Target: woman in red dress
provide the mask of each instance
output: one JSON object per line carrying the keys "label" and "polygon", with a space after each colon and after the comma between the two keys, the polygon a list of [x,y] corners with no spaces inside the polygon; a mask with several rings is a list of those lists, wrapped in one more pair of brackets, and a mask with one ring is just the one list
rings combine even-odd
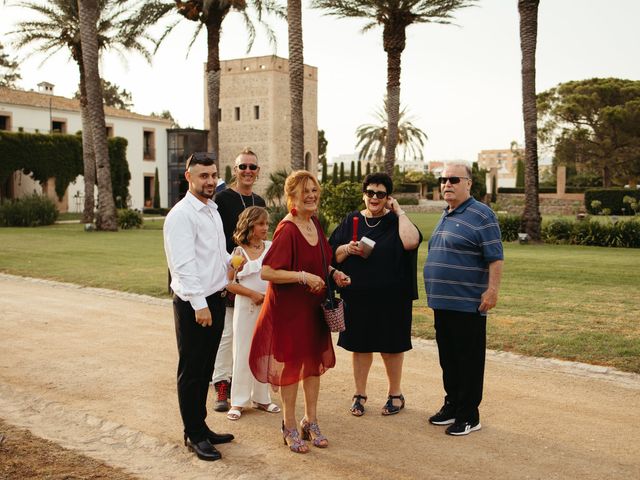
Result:
{"label": "woman in red dress", "polygon": [[[311,440],[314,446],[323,448],[328,446],[328,440],[320,431],[317,420],[317,404],[321,374],[336,364],[330,332],[322,317],[320,305],[326,295],[325,288],[326,264],[335,283],[340,287],[350,285],[350,279],[343,273],[331,267],[332,251],[315,214],[318,208],[321,188],[316,178],[307,171],[298,171],[290,174],[285,183],[285,191],[289,213],[279,224],[274,234],[271,248],[264,259],[261,274],[263,279],[269,281],[263,307],[258,318],[252,342],[249,362],[252,373],[258,381],[280,387],[283,406],[282,434],[285,442],[294,453],[307,453],[309,448],[303,440]],[[298,385],[301,380],[304,393],[305,415],[300,423],[302,439],[298,431],[295,410]]]}

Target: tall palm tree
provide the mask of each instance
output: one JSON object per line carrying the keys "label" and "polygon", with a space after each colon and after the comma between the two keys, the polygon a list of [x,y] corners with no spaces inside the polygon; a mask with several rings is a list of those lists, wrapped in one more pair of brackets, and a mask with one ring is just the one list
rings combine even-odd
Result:
{"label": "tall palm tree", "polygon": [[538,170],[536,84],[535,85],[537,30],[539,0],[518,0],[518,7],[520,18],[520,38],[522,57],[522,78],[523,110],[525,141],[525,207],[521,223],[524,230],[530,237],[532,241],[540,241],[541,235],[541,217],[539,209],[539,189]]}
{"label": "tall palm tree", "polygon": [[409,25],[421,23],[434,23],[447,24],[451,23],[452,13],[456,9],[466,7],[474,4],[475,0],[317,0],[312,0],[312,7],[327,10],[328,14],[346,18],[355,17],[368,19],[368,22],[361,31],[366,32],[379,24],[383,29],[383,47],[387,55],[387,96],[389,100],[387,105],[388,131],[386,138],[384,167],[387,174],[392,175],[395,162],[395,155],[398,138],[398,125],[400,110],[400,90],[401,56],[406,44],[406,29]]}
{"label": "tall palm tree", "polygon": [[304,134],[303,111],[304,76],[303,42],[302,27],[301,0],[287,0],[287,9],[289,53],[289,76],[291,119],[290,144],[291,160],[291,166],[293,170],[299,170],[304,168]]}
{"label": "tall palm tree", "polygon": [[117,230],[117,222],[115,205],[112,192],[105,119],[104,112],[102,89],[98,66],[99,58],[99,45],[97,24],[100,15],[99,0],[78,0],[78,7],[80,32],[87,104],[92,136],[98,183],[98,215],[96,220],[97,228],[101,230],[113,231]]}
{"label": "tall palm tree", "polygon": [[[387,98],[385,98],[383,107],[377,110],[374,114],[378,122],[374,124],[365,124],[358,127],[356,131],[357,142],[356,147],[359,151],[358,157],[360,161],[372,162],[380,167],[385,159],[385,153],[388,143],[388,111]],[[403,161],[408,156],[412,158],[422,158],[422,150],[427,139],[426,133],[413,124],[407,114],[407,106],[399,112],[398,119],[396,149],[401,152]]]}
{"label": "tall palm tree", "polygon": [[[222,30],[222,23],[228,14],[233,11],[237,12],[242,16],[249,36],[247,52],[251,50],[256,34],[254,21],[263,26],[271,44],[275,45],[275,34],[269,26],[262,19],[263,14],[269,13],[282,18],[286,17],[285,10],[274,0],[191,0],[184,2],[178,0],[172,1],[152,0],[145,3],[137,15],[137,23],[145,27],[157,23],[162,19],[176,12],[186,19],[197,23],[196,29],[189,45],[191,47],[204,27],[206,28],[207,44],[207,61],[206,65],[209,126],[208,143],[208,150],[215,153],[217,159],[219,152],[218,115],[220,95],[220,41]],[[171,20],[157,44],[156,50],[180,20]]]}
{"label": "tall palm tree", "polygon": [[[78,65],[80,77],[80,100],[83,135],[84,193],[83,223],[93,222],[94,210],[94,188],[96,181],[95,162],[86,96],[85,77],[79,28],[78,0],[52,0],[47,2],[28,1],[16,4],[37,13],[40,18],[33,20],[25,20],[17,23],[14,31],[9,33],[15,37],[14,45],[18,48],[30,47],[31,51],[28,56],[34,54],[46,54],[44,62],[60,50],[68,49],[71,57]],[[137,25],[129,20],[130,12],[139,2],[131,0],[98,0],[97,4],[100,16],[97,25],[99,50],[113,49],[121,54],[128,50],[135,51],[143,55],[145,59],[150,60],[150,54],[144,43],[150,40]]]}

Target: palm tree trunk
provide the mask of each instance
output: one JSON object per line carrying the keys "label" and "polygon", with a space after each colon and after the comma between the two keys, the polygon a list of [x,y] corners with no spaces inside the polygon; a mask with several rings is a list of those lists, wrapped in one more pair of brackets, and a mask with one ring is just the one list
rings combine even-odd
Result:
{"label": "palm tree trunk", "polygon": [[207,92],[209,116],[208,151],[214,153],[217,165],[219,166],[219,114],[220,92],[220,77],[221,75],[219,50],[221,27],[222,22],[229,10],[229,6],[222,10],[210,9],[205,23],[207,30],[207,63],[206,68],[207,76]]}
{"label": "palm tree trunk", "polygon": [[385,149],[384,169],[386,173],[392,177],[396,158],[395,154],[398,141],[398,128],[400,104],[400,86],[401,64],[401,56],[406,44],[406,25],[392,19],[384,25],[383,34],[383,45],[384,49],[387,54],[387,110],[388,126]]}
{"label": "palm tree trunk", "polygon": [[80,102],[81,110],[82,132],[83,162],[84,167],[83,171],[84,187],[84,202],[83,213],[81,223],[93,223],[94,219],[94,191],[96,180],[95,156],[93,152],[91,123],[89,117],[84,70],[80,59],[79,65],[80,67]]}
{"label": "palm tree trunk", "polygon": [[291,126],[290,139],[291,165],[293,170],[300,170],[304,168],[304,134],[303,111],[304,72],[301,0],[287,0],[287,6],[289,57],[289,79],[291,110]]}
{"label": "palm tree trunk", "polygon": [[98,65],[99,53],[98,54],[97,22],[99,15],[98,0],[78,0],[81,41],[88,107],[94,151],[96,160],[96,169],[98,185],[98,215],[96,221],[97,228],[101,230],[116,231],[117,227],[116,213],[112,190],[103,102],[103,98]]}
{"label": "palm tree trunk", "polygon": [[537,114],[535,76],[538,11],[539,0],[518,0],[518,8],[520,16],[520,35],[522,58],[522,83],[525,144],[525,206],[521,224],[522,228],[529,236],[532,241],[540,241],[541,218],[539,208],[538,156],[537,151]]}

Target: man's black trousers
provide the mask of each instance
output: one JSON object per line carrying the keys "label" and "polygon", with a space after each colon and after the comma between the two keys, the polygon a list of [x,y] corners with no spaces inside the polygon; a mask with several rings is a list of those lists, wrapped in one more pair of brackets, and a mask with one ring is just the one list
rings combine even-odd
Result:
{"label": "man's black trousers", "polygon": [[446,394],[445,403],[449,403],[455,410],[456,421],[461,422],[467,421],[473,423],[479,421],[479,413],[478,408],[482,400],[486,342],[486,317],[477,313],[462,312],[447,310],[434,310],[434,322],[439,355],[439,360],[443,375],[443,383]]}
{"label": "man's black trousers", "polygon": [[224,326],[225,311],[224,300],[220,295],[220,291],[206,298],[213,319],[212,326],[204,327],[195,321],[195,312],[188,301],[184,301],[174,295],[173,302],[174,317],[179,358],[177,374],[177,386],[179,405],[185,433],[193,442],[199,442],[205,439],[208,429],[205,420],[207,414],[206,403],[210,380],[214,369],[215,359]]}

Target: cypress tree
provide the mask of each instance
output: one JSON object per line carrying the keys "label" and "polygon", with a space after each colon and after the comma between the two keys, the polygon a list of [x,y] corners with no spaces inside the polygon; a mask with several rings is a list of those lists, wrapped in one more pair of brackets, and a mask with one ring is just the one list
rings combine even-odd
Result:
{"label": "cypress tree", "polygon": [[328,176],[327,163],[326,158],[323,158],[322,161],[322,182],[325,183],[328,181]]}
{"label": "cypress tree", "polygon": [[349,180],[350,182],[354,182],[355,180],[355,162],[353,161],[351,161],[350,171],[349,176]]}
{"label": "cypress tree", "polygon": [[227,165],[225,169],[225,182],[227,185],[231,183],[232,179],[232,170],[230,165]]}
{"label": "cypress tree", "polygon": [[345,181],[344,162],[341,162],[340,165],[340,170],[339,179],[340,183],[343,183]]}
{"label": "cypress tree", "polygon": [[159,175],[157,166],[155,170],[154,185],[153,207],[154,208],[160,208],[160,194]]}
{"label": "cypress tree", "polygon": [[366,175],[372,174],[371,173],[371,163],[369,162],[368,161],[366,165],[366,169],[365,171]]}
{"label": "cypress tree", "polygon": [[357,182],[361,182],[362,180],[362,174],[361,163],[362,162],[358,161],[357,166],[357,172],[356,179],[357,177]]}
{"label": "cypress tree", "polygon": [[334,163],[333,166],[332,179],[332,183],[333,185],[337,185],[338,183],[338,167],[336,163]]}

